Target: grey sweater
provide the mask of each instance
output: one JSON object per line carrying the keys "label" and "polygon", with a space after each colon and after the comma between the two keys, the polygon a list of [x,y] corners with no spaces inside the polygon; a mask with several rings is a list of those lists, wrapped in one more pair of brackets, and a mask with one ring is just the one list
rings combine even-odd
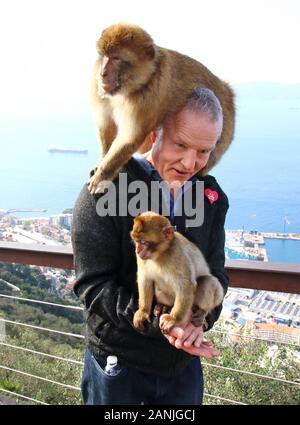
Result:
{"label": "grey sweater", "polygon": [[[133,225],[133,216],[101,217],[96,212],[97,197],[90,195],[85,184],[75,204],[73,215],[72,238],[76,276],[74,292],[84,304],[86,324],[86,341],[89,348],[95,355],[117,355],[120,363],[146,372],[164,376],[173,376],[181,372],[192,357],[184,351],[174,348],[162,334],[158,326],[157,319],[153,319],[143,332],[137,331],[133,326],[132,320],[137,307],[138,296],[136,280],[136,260],[134,246],[129,235]],[[218,277],[226,293],[228,285],[228,279],[224,271],[224,240],[224,223],[229,201],[213,176],[203,177],[205,187],[217,192],[219,196],[217,201],[211,204],[205,197],[204,214],[204,222],[202,226],[185,228],[185,217],[175,217],[173,221],[178,231],[192,241],[200,248],[210,267],[212,274]],[[133,157],[121,171],[127,174],[128,184],[136,180],[143,180],[150,187],[151,178]],[[220,305],[206,318],[210,329],[218,318],[222,307]],[[128,194],[128,202],[135,195]],[[116,184],[118,195],[118,178]]]}

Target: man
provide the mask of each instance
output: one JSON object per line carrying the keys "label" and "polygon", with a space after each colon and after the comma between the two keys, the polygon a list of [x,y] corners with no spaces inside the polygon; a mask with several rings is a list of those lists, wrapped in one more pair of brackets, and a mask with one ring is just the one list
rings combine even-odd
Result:
{"label": "man", "polygon": [[[155,317],[142,333],[135,329],[132,320],[137,307],[136,262],[134,247],[129,237],[134,217],[121,215],[100,217],[96,210],[98,198],[90,194],[85,185],[74,208],[72,237],[77,278],[74,290],[85,306],[87,348],[82,383],[82,393],[85,404],[201,404],[203,395],[203,377],[199,356],[210,358],[219,354],[209,342],[203,341],[203,327],[195,327],[190,321],[181,327],[175,327],[167,337],[161,333],[158,321]],[[184,108],[168,117],[162,127],[149,134],[154,146],[144,155],[136,155],[123,168],[122,173],[126,173],[128,184],[137,180],[144,181],[149,189],[152,181],[167,181],[174,197],[183,196],[178,192],[178,182],[184,191],[185,182],[190,181],[193,186],[199,180],[204,181],[205,195],[204,200],[193,198],[192,202],[204,202],[204,223],[200,226],[187,228],[185,213],[180,216],[174,214],[175,200],[171,195],[171,209],[169,218],[178,231],[194,242],[203,253],[210,267],[211,273],[218,278],[226,292],[228,285],[228,279],[224,271],[224,223],[228,205],[228,199],[212,176],[195,177],[205,166],[222,132],[222,109],[218,100],[209,89],[195,89]],[[122,370],[115,376],[106,376],[104,369],[108,355],[116,355]],[[207,316],[205,330],[210,329],[221,313],[220,306]],[[120,191],[120,178],[115,180],[116,194]],[[172,190],[175,181],[177,191]]]}

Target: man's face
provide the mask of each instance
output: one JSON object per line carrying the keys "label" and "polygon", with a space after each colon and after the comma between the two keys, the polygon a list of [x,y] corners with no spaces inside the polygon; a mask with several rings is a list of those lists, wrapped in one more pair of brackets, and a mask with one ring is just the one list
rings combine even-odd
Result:
{"label": "man's face", "polygon": [[155,167],[159,173],[162,179],[170,183],[177,181],[182,185],[193,176],[203,169],[207,163],[211,152],[213,151],[222,131],[222,122],[212,122],[206,113],[195,112],[184,109],[183,110],[171,116],[165,124],[162,138],[155,141],[152,150],[152,160]]}

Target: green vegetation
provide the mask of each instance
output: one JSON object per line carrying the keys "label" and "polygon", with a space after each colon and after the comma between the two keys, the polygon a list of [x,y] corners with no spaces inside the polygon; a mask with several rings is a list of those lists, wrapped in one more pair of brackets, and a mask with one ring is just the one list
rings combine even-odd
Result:
{"label": "green vegetation", "polygon": [[[74,296],[70,296],[66,299],[62,300],[55,292],[51,282],[46,279],[39,268],[25,265],[15,264],[0,263],[0,294],[14,295],[27,298],[54,303],[80,306],[79,302]],[[35,308],[39,311],[35,312],[42,317],[38,320],[33,313],[30,324],[36,324],[41,323],[39,320],[43,321],[43,313],[48,313],[53,315],[54,319],[58,317],[65,318],[73,324],[79,324],[80,326],[74,326],[73,331],[79,333],[79,329],[82,329],[83,318],[82,317],[82,312],[59,307],[37,304],[26,304],[23,302],[9,301],[0,297],[0,305],[1,311],[14,310],[14,314],[11,314],[12,320],[21,321],[23,315],[22,308],[26,309],[26,307]],[[1,283],[2,279],[18,287],[21,292],[12,292],[9,287]],[[59,279],[59,285],[67,283],[67,281],[62,275]],[[62,271],[66,276],[70,276],[70,270]],[[70,326],[66,332],[71,331]]]}
{"label": "green vegetation", "polygon": [[[207,339],[210,339],[221,352],[221,357],[213,360],[209,364],[246,371],[258,374],[300,383],[299,379],[300,373],[300,364],[296,360],[294,354],[296,347],[278,344],[278,345],[271,344],[264,341],[247,338],[240,338],[233,343],[228,341],[227,336],[219,333],[209,332]],[[217,396],[247,404],[260,405],[282,405],[293,404],[298,405],[300,402],[300,386],[292,385],[272,380],[217,368],[204,365],[205,387],[205,393]],[[205,404],[228,404],[228,403],[209,397],[204,398]],[[214,327],[215,330],[219,329],[226,332],[226,327],[221,320]],[[274,350],[270,349],[273,345]]]}
{"label": "green vegetation", "polygon": [[[80,387],[80,383],[82,366],[61,360],[55,359],[5,346],[1,346],[0,359],[0,363],[10,368],[22,371],[27,373],[54,381],[73,386]],[[55,384],[38,379],[22,375],[18,373],[2,369],[0,371],[0,387],[49,404],[61,405],[77,404],[81,404],[81,398],[80,391]],[[59,342],[54,343],[52,339],[45,337],[39,332],[18,327],[13,337],[9,336],[5,339],[5,343],[65,358],[82,361],[82,357],[84,348],[82,342],[82,348],[73,348],[68,344],[59,343]]]}
{"label": "green vegetation", "polygon": [[[0,315],[6,319],[55,330],[77,334],[83,334],[83,319],[81,311],[71,310],[65,308],[8,299],[0,297]],[[77,387],[81,386],[80,382],[82,366],[80,365],[5,346],[1,346],[0,355],[0,364],[4,366],[54,381]],[[5,337],[0,334],[0,339],[4,343],[45,353],[68,359],[82,361],[84,350],[84,340],[41,330],[37,330],[6,323],[5,328]],[[54,293],[50,282],[46,280],[39,267],[1,263],[0,268],[0,278],[20,288],[21,292],[14,292],[0,281],[0,293],[10,295],[61,304],[78,305],[77,301],[70,299],[62,301],[60,297]],[[81,404],[80,391],[65,387],[0,368],[0,387],[49,404]]]}
{"label": "green vegetation", "polygon": [[[208,332],[207,336],[221,352],[222,356],[209,362],[204,360],[202,362],[256,373],[286,380],[299,382],[300,366],[293,355],[295,348],[281,345],[271,354],[270,349],[271,345],[263,341],[241,338],[233,343],[228,341],[227,336],[219,333]],[[300,404],[300,387],[270,380],[204,365],[205,385],[205,393],[249,404]],[[83,334],[83,323],[82,312],[56,307],[18,301],[0,297],[0,316],[10,320],[78,334]],[[4,366],[79,388],[82,369],[81,365],[32,353],[1,345],[0,354],[0,364]],[[6,336],[0,333],[0,339],[3,343],[79,361],[83,361],[84,345],[83,339],[68,337],[50,332],[42,331],[6,323]],[[0,387],[49,404],[81,404],[80,391],[16,373],[5,369],[0,369]],[[63,301],[54,293],[50,283],[46,280],[38,267],[8,264],[2,263],[0,267],[0,278],[19,287],[22,292],[14,292],[0,282],[0,293],[45,301],[75,305],[77,301],[70,299]],[[204,404],[227,404],[229,403],[205,396]],[[223,322],[219,321],[213,329],[227,331]]]}

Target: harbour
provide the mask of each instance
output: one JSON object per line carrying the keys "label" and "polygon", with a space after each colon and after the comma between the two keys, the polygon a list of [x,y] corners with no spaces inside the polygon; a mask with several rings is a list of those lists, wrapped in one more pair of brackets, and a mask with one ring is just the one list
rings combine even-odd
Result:
{"label": "harbour", "polygon": [[[299,262],[298,252],[300,251],[300,234],[296,233],[286,233],[266,232],[235,230],[226,230],[226,236],[225,249],[226,257],[232,259],[241,259],[261,261],[289,262],[294,263]],[[287,252],[291,253],[290,262],[288,257]],[[282,241],[279,244],[275,241]],[[293,242],[299,242],[297,243],[292,245]]]}
{"label": "harbour", "polygon": [[30,213],[34,212],[35,213],[42,213],[47,212],[47,209],[43,209],[33,208],[34,209],[26,208],[14,208],[12,209],[0,209],[0,217],[6,215],[14,213],[18,213],[23,212]]}

